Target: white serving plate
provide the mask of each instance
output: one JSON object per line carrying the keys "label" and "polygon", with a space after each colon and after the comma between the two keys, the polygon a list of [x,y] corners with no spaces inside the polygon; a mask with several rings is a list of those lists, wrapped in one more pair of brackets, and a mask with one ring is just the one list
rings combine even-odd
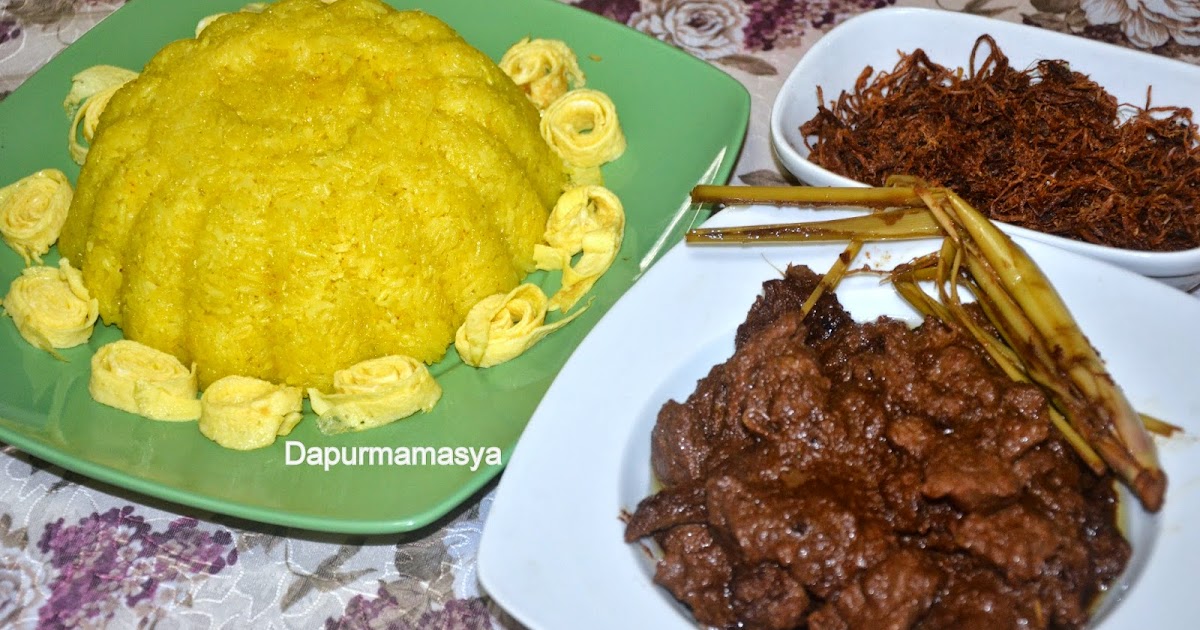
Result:
{"label": "white serving plate", "polygon": [[[676,246],[614,306],[573,354],[532,418],[501,481],[483,533],[478,568],[483,587],[515,618],[534,629],[697,628],[695,623],[667,592],[651,583],[653,565],[640,546],[624,544],[620,514],[651,492],[649,435],[659,409],[667,399],[684,399],[711,367],[732,354],[734,333],[765,281],[793,262],[824,271],[843,248],[833,245],[730,247]],[[1193,531],[1200,515],[1200,389],[1196,385],[1195,357],[1200,356],[1200,300],[1127,271],[1038,242],[1020,241],[1045,270],[1139,411],[1182,425],[1187,433],[1159,442],[1161,458],[1170,480],[1165,509],[1154,519],[1133,517],[1130,535],[1135,551],[1132,567],[1100,622],[1103,630],[1193,628],[1200,611],[1192,580],[1200,560],[1200,536]],[[836,293],[858,320],[885,314],[911,319],[912,310],[873,277],[849,277]],[[812,216],[809,210],[759,208],[722,210],[708,225],[760,224]],[[868,245],[863,252],[876,266],[890,266],[935,248],[931,241]]]}
{"label": "white serving plate", "polygon": [[[780,88],[772,110],[770,122],[772,145],[782,164],[800,180],[815,186],[860,186],[864,185],[811,163],[799,127],[817,113],[816,87],[822,86],[827,103],[852,87],[865,66],[891,71],[900,55],[922,47],[933,61],[950,68],[966,66],[978,36],[990,33],[1015,69],[1023,69],[1042,59],[1064,59],[1076,70],[1088,75],[1123,103],[1145,106],[1148,88],[1152,86],[1153,104],[1190,107],[1200,117],[1200,66],[1047,30],[958,12],[916,8],[891,8],[868,12],[852,18],[825,34],[801,59]],[[1090,244],[1004,224],[1007,233],[1036,240],[1115,264],[1187,291],[1200,285],[1200,248],[1174,252],[1145,252]]]}

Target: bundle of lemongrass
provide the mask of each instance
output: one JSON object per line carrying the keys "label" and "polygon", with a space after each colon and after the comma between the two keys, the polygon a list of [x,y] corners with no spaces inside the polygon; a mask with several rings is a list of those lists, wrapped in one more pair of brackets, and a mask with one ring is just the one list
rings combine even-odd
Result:
{"label": "bundle of lemongrass", "polygon": [[[1053,422],[1088,466],[1099,475],[1110,468],[1152,513],[1161,509],[1167,482],[1148,429],[1169,434],[1172,426],[1136,413],[1044,274],[1022,249],[980,213],[949,189],[931,187],[911,178],[896,177],[880,188],[749,187],[697,186],[691,196],[696,203],[828,206],[871,209],[872,213],[829,221],[729,228],[701,228],[688,232],[688,243],[741,243],[849,241],[848,249],[835,263],[804,307],[809,310],[823,292],[832,290],[845,274],[865,241],[944,237],[940,250],[897,267],[886,274],[901,296],[918,311],[974,337],[1009,378],[1039,385],[1050,399]],[[971,317],[961,298],[964,291],[971,293],[999,336]],[[932,281],[938,294],[935,299],[919,282]]]}

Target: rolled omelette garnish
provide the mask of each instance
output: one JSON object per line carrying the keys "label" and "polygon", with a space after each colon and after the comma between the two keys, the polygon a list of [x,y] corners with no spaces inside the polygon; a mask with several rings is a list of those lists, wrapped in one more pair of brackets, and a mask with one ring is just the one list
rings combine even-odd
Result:
{"label": "rolled omelette garnish", "polygon": [[58,239],[69,210],[73,195],[73,190],[65,174],[57,169],[43,169],[0,189],[0,234],[5,242],[21,256],[27,265],[34,261],[41,263],[41,258]]}
{"label": "rolled omelette garnish", "polygon": [[80,124],[84,125],[82,131],[84,140],[90,143],[96,130],[100,116],[111,98],[119,88],[138,76],[138,73],[123,68],[106,65],[97,65],[86,69],[73,76],[71,90],[62,104],[68,115],[72,117],[72,123],[69,129],[69,151],[72,158],[77,164],[84,164],[89,148],[78,141]]}
{"label": "rolled omelette garnish", "polygon": [[483,299],[470,310],[463,325],[456,331],[455,348],[465,364],[477,367],[490,367],[515,358],[554,331],[569,323],[586,309],[581,310],[552,324],[546,325],[545,320],[549,300],[537,285],[527,283],[519,286],[507,294],[496,294]]}
{"label": "rolled omelette garnish", "polygon": [[286,386],[247,376],[231,375],[217,380],[210,384],[201,396],[201,411],[198,425],[202,434],[223,447],[236,450],[251,450],[271,445],[277,436],[288,435],[302,418],[302,393],[299,388]]}
{"label": "rolled omelette garnish", "polygon": [[[605,187],[592,185],[572,188],[560,197],[549,217],[545,234],[548,245],[535,245],[534,257],[537,268],[547,270],[562,269],[561,289],[550,299],[549,310],[569,311],[611,266],[620,250],[625,223],[623,206],[618,197]],[[571,259],[581,251],[583,256],[572,266]]]}
{"label": "rolled omelette garnish", "polygon": [[596,90],[585,88],[570,91],[555,101],[544,111],[540,126],[541,134],[547,142],[562,158],[572,170],[596,168],[621,156],[626,148],[626,140],[621,128],[614,103],[605,93]]}
{"label": "rolled omelette garnish", "polygon": [[583,186],[592,185],[603,186],[605,182],[600,167],[596,166],[588,167],[578,167],[571,165],[567,165],[566,172],[568,176],[568,186]]}
{"label": "rolled omelette garnish", "polygon": [[204,30],[215,20],[229,14],[226,12],[219,12],[201,18],[197,23],[194,34],[194,38],[199,38]]}
{"label": "rolled omelette garnish", "polygon": [[32,345],[52,353],[57,348],[70,348],[84,343],[91,337],[98,314],[98,301],[92,298],[83,283],[82,274],[71,266],[68,260],[62,258],[58,267],[40,266],[27,267],[11,284],[2,304],[5,311],[12,319],[22,337]]}
{"label": "rolled omelette garnish", "polygon": [[364,361],[334,373],[333,382],[334,394],[324,394],[313,388],[307,389],[313,410],[318,416],[318,427],[323,433],[330,434],[366,430],[387,424],[421,411],[430,411],[441,397],[442,389],[422,362],[408,356],[392,355]]}
{"label": "rolled omelette garnish", "polygon": [[585,85],[586,79],[575,54],[563,41],[546,39],[531,39],[527,36],[509,48],[501,59],[499,66],[526,94],[539,110],[544,110],[553,102],[573,88],[580,88]]}
{"label": "rolled omelette garnish", "polygon": [[201,405],[197,397],[198,382],[195,367],[188,369],[175,356],[131,340],[119,340],[101,347],[92,357],[89,393],[97,402],[152,419],[166,421],[191,421],[200,417]]}
{"label": "rolled omelette garnish", "polygon": [[[221,17],[228,14],[227,12],[220,12],[203,17],[197,24],[195,31],[195,37],[199,38],[201,34],[212,22]],[[266,10],[268,3],[256,2],[245,5],[238,12],[257,13],[261,13]],[[322,0],[328,3],[332,0]]]}

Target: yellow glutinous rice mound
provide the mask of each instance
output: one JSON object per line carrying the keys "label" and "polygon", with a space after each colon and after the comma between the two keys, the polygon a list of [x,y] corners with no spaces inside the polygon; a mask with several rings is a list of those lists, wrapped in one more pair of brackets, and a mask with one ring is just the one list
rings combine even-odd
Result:
{"label": "yellow glutinous rice mound", "polygon": [[565,180],[562,163],[540,137],[536,108],[499,68],[441,21],[421,12],[399,12],[375,0],[283,0],[261,13],[235,13],[218,18],[198,38],[171,43],[111,99],[99,122],[60,241],[60,250],[82,269],[86,285],[99,302],[103,321],[121,326],[125,336],[197,364],[201,385],[234,373],[296,386],[328,389],[334,372],[370,358],[400,354],[431,363],[441,358],[470,308],[483,297],[512,290],[533,267],[533,251]]}

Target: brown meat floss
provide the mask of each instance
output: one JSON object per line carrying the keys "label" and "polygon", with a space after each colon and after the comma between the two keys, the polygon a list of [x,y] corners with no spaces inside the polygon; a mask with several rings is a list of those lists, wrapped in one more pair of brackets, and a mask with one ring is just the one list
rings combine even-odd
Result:
{"label": "brown meat floss", "polygon": [[[915,175],[933,184],[950,187],[992,219],[1077,240],[1130,249],[1158,251],[1182,250],[1200,246],[1200,138],[1190,108],[1150,106],[1148,93],[1146,108],[1122,104],[1086,75],[1072,71],[1066,61],[1044,59],[1026,71],[1015,70],[990,36],[984,35],[975,44],[966,76],[932,62],[921,49],[904,55],[891,73],[863,69],[852,93],[844,92],[827,107],[818,87],[819,113],[801,127],[815,164],[870,185],[882,185],[891,174]],[[985,48],[989,51],[980,64],[975,62]]]}

